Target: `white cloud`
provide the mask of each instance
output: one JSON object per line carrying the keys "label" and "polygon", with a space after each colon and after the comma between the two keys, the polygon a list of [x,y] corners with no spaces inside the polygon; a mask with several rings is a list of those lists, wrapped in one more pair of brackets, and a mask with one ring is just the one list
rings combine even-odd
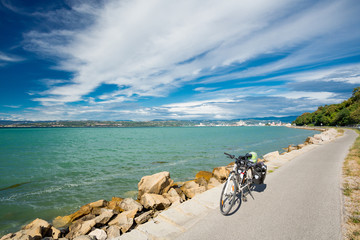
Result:
{"label": "white cloud", "polygon": [[7,54],[0,51],[0,65],[1,63],[12,62],[19,62],[24,60],[23,58],[16,56]]}
{"label": "white cloud", "polygon": [[350,64],[340,65],[302,72],[298,73],[290,74],[278,77],[279,78],[291,80],[300,82],[309,81],[314,81],[314,80],[327,82],[332,81],[341,82],[345,82],[353,84],[360,84],[360,63]]}
{"label": "white cloud", "polygon": [[[312,51],[323,44],[324,38],[333,39],[334,44],[345,40],[341,38],[335,41],[334,34],[345,25],[354,13],[357,7],[349,11],[348,7],[353,1],[328,1],[318,4],[305,4],[301,1],[290,2],[283,0],[254,2],[250,1],[228,1],[224,2],[214,1],[140,1],[109,1],[104,7],[97,10],[85,4],[79,5],[72,10],[90,15],[94,23],[81,30],[56,29],[47,33],[33,31],[27,34],[29,48],[44,54],[48,54],[61,58],[58,68],[75,73],[68,85],[54,86],[44,92],[47,96],[34,99],[43,103],[57,103],[79,101],[102,84],[116,84],[121,89],[101,97],[109,101],[124,100],[120,96],[132,97],[143,96],[166,96],[175,89],[202,76],[214,74],[236,63],[240,63],[264,54],[282,52],[295,47],[300,49],[284,60],[259,68],[250,69],[233,77],[255,76],[311,62],[314,55],[324,56],[323,48],[319,51]],[[207,81],[225,81],[233,79],[231,75],[221,74],[225,77],[211,78]],[[341,52],[329,58],[336,58]],[[126,90],[121,90],[126,85]]]}
{"label": "white cloud", "polygon": [[288,91],[290,92],[276,94],[273,96],[284,97],[288,99],[298,99],[307,98],[311,100],[319,100],[323,102],[327,101],[331,102],[335,102],[334,101],[335,94],[330,92],[319,92],[315,91],[311,92],[297,91]]}
{"label": "white cloud", "polygon": [[3,105],[4,107],[16,109],[21,107],[23,105]]}
{"label": "white cloud", "polygon": [[[286,85],[266,86],[268,81],[286,81],[290,82],[313,81],[342,81],[350,83],[359,83],[360,65],[356,64],[337,66],[305,71],[305,67],[360,54],[358,20],[359,4],[354,0],[334,1],[296,1],[276,0],[244,1],[187,0],[181,1],[147,0],[121,1],[109,0],[102,5],[79,1],[68,10],[59,10],[48,12],[37,12],[30,15],[46,19],[58,27],[48,32],[31,31],[26,34],[26,49],[55,59],[58,63],[56,69],[71,72],[73,77],[69,79],[44,79],[46,90],[39,92],[31,92],[34,101],[40,102],[42,106],[30,110],[26,115],[30,119],[38,118],[51,119],[121,119],[146,120],[160,118],[192,119],[197,118],[214,118],[223,119],[284,114],[296,114],[303,110],[313,109],[317,105],[339,102],[337,95],[327,90],[315,89],[311,92],[289,90]],[[143,108],[140,101],[147,97],[166,97],[186,84],[191,84],[192,94],[191,99],[167,100],[172,103]],[[95,92],[105,84],[115,86],[111,92]],[[250,62],[260,60],[264,55],[279,58],[268,62],[259,61],[254,65]],[[302,68],[302,72],[288,74],[287,69]],[[223,86],[217,83],[233,80],[234,85]],[[0,53],[0,63],[8,56]],[[239,71],[239,67],[247,66],[249,62],[251,67]],[[233,88],[236,83],[242,83],[244,87]],[[247,78],[260,77],[255,81]],[[73,102],[82,102],[78,106]]]}

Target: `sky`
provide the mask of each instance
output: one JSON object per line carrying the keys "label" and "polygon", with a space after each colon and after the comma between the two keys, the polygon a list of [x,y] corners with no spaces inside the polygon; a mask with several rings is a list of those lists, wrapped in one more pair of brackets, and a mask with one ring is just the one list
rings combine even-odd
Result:
{"label": "sky", "polygon": [[224,120],[276,116],[293,116],[316,110],[318,106],[343,102],[350,97],[354,88],[360,86],[360,0],[228,0],[224,1],[212,0],[97,0],[0,0],[0,120],[133,120],[144,121],[156,119],[199,120]]}

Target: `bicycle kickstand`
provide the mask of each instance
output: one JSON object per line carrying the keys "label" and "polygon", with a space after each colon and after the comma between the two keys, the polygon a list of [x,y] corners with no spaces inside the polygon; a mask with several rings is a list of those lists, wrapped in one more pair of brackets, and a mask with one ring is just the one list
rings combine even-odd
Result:
{"label": "bicycle kickstand", "polygon": [[251,192],[251,190],[249,186],[249,184],[247,187],[250,195],[253,199],[254,200],[255,200]]}

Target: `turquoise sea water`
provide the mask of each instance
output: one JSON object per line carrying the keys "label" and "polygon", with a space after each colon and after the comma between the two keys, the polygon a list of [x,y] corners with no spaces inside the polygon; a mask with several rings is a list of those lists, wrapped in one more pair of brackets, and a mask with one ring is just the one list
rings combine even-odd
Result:
{"label": "turquoise sea water", "polygon": [[[238,155],[251,151],[256,151],[260,156],[271,151],[280,150],[290,144],[298,144],[303,142],[307,137],[317,132],[281,127],[195,127],[193,128],[66,128],[54,129],[50,128],[12,129],[0,129],[0,237],[6,233],[16,231],[24,224],[38,217],[50,221],[56,216],[69,214],[85,204],[101,199],[110,200],[112,196],[135,197],[138,183],[142,176],[162,171],[169,171],[173,180],[182,181],[192,179],[198,171],[203,170],[211,171],[215,167],[228,164],[230,160],[224,157],[223,151]],[[17,184],[16,188],[7,188]]]}

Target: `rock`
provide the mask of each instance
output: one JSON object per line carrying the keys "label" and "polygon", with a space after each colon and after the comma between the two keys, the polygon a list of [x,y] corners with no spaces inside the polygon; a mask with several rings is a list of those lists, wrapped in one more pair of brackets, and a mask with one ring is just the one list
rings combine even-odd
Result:
{"label": "rock", "polygon": [[123,198],[119,197],[112,197],[112,200],[110,201],[114,202],[118,202],[119,203],[123,200],[125,200]]}
{"label": "rock", "polygon": [[174,188],[172,188],[167,192],[169,193],[164,193],[163,196],[168,199],[169,199],[172,205],[174,203],[177,202],[181,203],[183,201],[182,199]]}
{"label": "rock", "polygon": [[90,232],[90,231],[96,224],[96,218],[93,218],[93,219],[85,221],[79,220],[73,223],[69,228],[70,232],[66,235],[66,238],[71,238],[69,239],[75,238],[82,235],[85,235]]}
{"label": "rock", "polygon": [[46,236],[51,227],[51,226],[47,221],[37,218],[29,224],[22,228],[23,231],[24,229],[25,234],[29,235],[33,240],[41,239]]}
{"label": "rock", "polygon": [[218,167],[213,169],[213,173],[214,177],[218,179],[220,182],[224,182],[227,178],[230,173],[230,171],[225,167]]}
{"label": "rock", "polygon": [[297,148],[298,150],[304,148],[305,146],[305,144],[300,144],[296,146],[298,147]]}
{"label": "rock", "polygon": [[170,177],[170,173],[168,172],[161,172],[150,176],[146,176],[142,177],[140,182],[138,184],[138,199],[140,200],[143,194],[147,193],[160,194],[166,193],[169,189],[173,183],[173,181]]}
{"label": "rock", "polygon": [[215,187],[221,184],[216,178],[212,177],[209,181],[208,186],[207,184],[207,189],[210,189]]}
{"label": "rock", "polygon": [[294,150],[297,150],[297,147],[295,146],[290,145],[286,148],[283,148],[287,151],[285,152],[290,152]]}
{"label": "rock", "polygon": [[317,144],[321,143],[321,140],[314,137],[308,137],[305,142],[305,143],[312,144]]}
{"label": "rock", "polygon": [[145,208],[150,209],[148,208],[162,210],[170,206],[171,204],[170,200],[162,196],[163,195],[155,194],[145,193],[141,198],[140,202]]}
{"label": "rock", "polygon": [[95,240],[97,239],[91,236],[86,235],[82,235],[77,237],[76,237],[72,240]]}
{"label": "rock", "polygon": [[206,188],[207,188],[208,183],[206,179],[202,177],[195,180],[195,181],[198,185],[203,186]]}
{"label": "rock", "polygon": [[208,183],[210,179],[211,178],[213,177],[213,173],[212,172],[204,171],[200,171],[196,174],[195,178],[197,179],[202,178],[204,178]]}
{"label": "rock", "polygon": [[192,181],[188,181],[183,184],[180,189],[184,192],[185,189],[187,189],[199,187],[199,185],[194,181],[196,180],[190,180]]}
{"label": "rock", "polygon": [[0,240],[31,240],[31,236],[29,236],[24,230],[20,230],[22,231],[19,231],[15,233],[10,233],[5,235],[0,238]]}
{"label": "rock", "polygon": [[12,237],[16,235],[14,233],[10,233],[8,234],[7,234],[1,237],[0,240],[8,240],[12,238]]}
{"label": "rock", "polygon": [[101,212],[102,208],[93,208],[91,212],[91,214],[97,216],[101,214]]}
{"label": "rock", "polygon": [[[33,238],[29,235],[27,234],[25,230],[21,230],[15,233],[11,234],[11,238],[1,238],[1,240],[5,239],[8,240],[6,239],[19,240],[32,240]],[[5,236],[9,237],[9,233],[8,235]]]}
{"label": "rock", "polygon": [[106,206],[107,205],[107,201],[105,200],[99,200],[95,202],[89,204],[90,207],[95,208],[101,208]]}
{"label": "rock", "polygon": [[94,237],[98,240],[105,240],[107,239],[107,235],[105,231],[101,229],[95,229],[95,230],[91,232],[88,234],[90,237]]}
{"label": "rock", "polygon": [[56,240],[60,238],[61,234],[61,231],[53,227],[52,226],[50,230],[52,238]]}
{"label": "rock", "polygon": [[174,182],[171,186],[171,188],[178,188],[184,184],[186,182]]}
{"label": "rock", "polygon": [[98,215],[95,219],[96,224],[99,224],[104,225],[109,222],[109,221],[114,215],[114,214],[113,210],[109,209],[102,209],[101,208],[102,212],[99,216]]}
{"label": "rock", "polygon": [[119,206],[119,207],[125,211],[133,210],[134,209],[138,209],[138,211],[141,211],[143,208],[143,206],[139,203],[133,199],[131,198],[127,198],[122,200]]}
{"label": "rock", "polygon": [[264,155],[264,159],[266,162],[270,162],[276,160],[278,160],[280,156],[279,152],[277,151],[273,151],[275,152],[266,153],[268,154]]}
{"label": "rock", "polygon": [[107,235],[108,239],[112,239],[120,237],[120,227],[116,226],[117,225],[114,225],[110,226],[107,230]]}
{"label": "rock", "polygon": [[202,193],[206,191],[206,188],[204,186],[200,186],[196,188],[186,189],[184,192],[184,193],[188,198],[192,198],[196,195]]}
{"label": "rock", "polygon": [[107,207],[105,208],[111,209],[117,214],[123,211],[125,211],[121,208],[120,207],[120,203],[125,199],[118,197],[113,197],[111,201],[109,202],[108,203]]}
{"label": "rock", "polygon": [[76,220],[85,215],[87,215],[92,212],[92,207],[88,204],[83,206],[78,211],[70,215],[61,217],[61,216],[56,217],[53,221],[53,226],[57,228],[61,228],[69,226],[72,222]]}
{"label": "rock", "polygon": [[316,134],[312,137],[318,140],[321,140],[322,134]]}
{"label": "rock", "polygon": [[186,196],[182,190],[180,189],[182,188],[174,188],[177,193],[181,198],[182,201],[186,201]]}
{"label": "rock", "polygon": [[118,226],[121,230],[123,234],[124,233],[128,231],[131,227],[132,226],[134,221],[133,221],[135,216],[137,212],[137,209],[133,209],[133,210],[123,212],[116,217],[115,219],[111,220],[108,224],[109,226],[114,225]]}
{"label": "rock", "polygon": [[200,186],[196,183],[193,181],[187,181],[181,188],[181,189],[186,196],[186,197],[191,198],[193,198],[195,195],[203,192],[207,190],[206,189],[204,186]]}
{"label": "rock", "polygon": [[146,212],[142,214],[135,218],[135,222],[138,224],[142,224],[148,221],[151,217],[153,213],[153,211],[149,211],[147,212]]}

